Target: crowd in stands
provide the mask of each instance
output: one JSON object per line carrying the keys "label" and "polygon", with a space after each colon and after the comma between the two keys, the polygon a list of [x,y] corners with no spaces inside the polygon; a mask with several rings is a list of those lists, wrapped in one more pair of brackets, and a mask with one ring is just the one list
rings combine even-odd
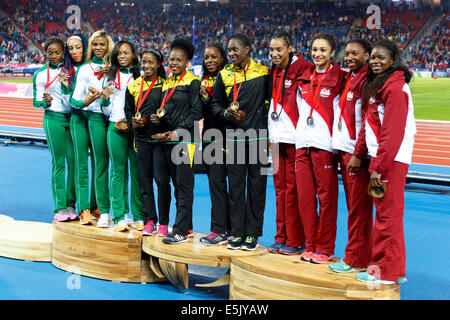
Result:
{"label": "crowd in stands", "polygon": [[[382,6],[382,25],[380,29],[370,30],[365,23],[367,17],[364,6],[342,7],[342,3],[335,2],[335,6],[324,6],[320,3],[300,3],[292,2],[267,4],[259,2],[245,1],[233,4],[232,8],[227,4],[211,3],[207,6],[203,4],[187,3],[161,7],[158,2],[142,4],[136,3],[125,5],[107,1],[99,3],[95,1],[79,0],[20,0],[16,2],[2,2],[0,6],[23,32],[22,36],[11,27],[2,25],[0,36],[3,51],[8,51],[1,55],[13,60],[16,55],[20,61],[35,60],[36,54],[24,50],[28,44],[24,34],[40,49],[47,38],[52,37],[68,38],[74,32],[66,28],[66,20],[68,16],[64,9],[73,4],[79,5],[81,9],[82,19],[89,22],[95,30],[104,29],[112,35],[115,41],[124,39],[133,42],[139,50],[155,46],[166,55],[169,51],[169,43],[176,37],[192,38],[197,52],[193,64],[200,64],[205,46],[213,42],[220,42],[225,48],[227,39],[232,32],[244,32],[253,39],[252,56],[260,63],[269,65],[269,43],[271,35],[280,30],[289,31],[294,39],[295,51],[309,58],[309,50],[312,38],[319,32],[328,32],[335,35],[338,45],[336,54],[345,42],[346,37],[367,39],[372,42],[385,38],[395,41],[403,49],[430,13],[429,8],[413,9],[403,5],[395,7]],[[445,30],[440,30],[439,36],[435,35],[426,41],[414,51],[413,63],[429,63],[430,59],[449,60],[442,50],[438,53],[433,51],[432,42],[439,41],[438,48],[445,47],[448,40]],[[359,17],[362,24],[354,26],[355,18]],[[82,26],[82,32],[89,36],[86,26]],[[3,38],[14,42],[13,49]]]}
{"label": "crowd in stands", "polygon": [[426,68],[436,70],[444,70],[449,68],[450,58],[448,50],[450,42],[450,13],[443,14],[439,24],[434,27],[430,36],[426,37],[422,43],[414,47],[410,48],[411,59],[407,62],[411,68],[422,69]]}

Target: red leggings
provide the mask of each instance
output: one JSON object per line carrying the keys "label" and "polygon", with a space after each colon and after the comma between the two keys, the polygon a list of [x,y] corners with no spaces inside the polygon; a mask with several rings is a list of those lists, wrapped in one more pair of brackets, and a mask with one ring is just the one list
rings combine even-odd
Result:
{"label": "red leggings", "polygon": [[404,235],[403,221],[404,209],[404,188],[409,165],[407,164],[394,161],[390,169],[381,179],[386,185],[386,191],[384,197],[380,199],[374,199],[374,203],[376,208],[376,215],[371,237],[371,255],[368,272],[383,280],[392,281],[397,281],[399,277],[405,277],[406,267],[406,259]]}
{"label": "red leggings", "polygon": [[373,223],[373,199],[368,195],[367,188],[370,180],[369,169],[369,159],[362,160],[360,170],[358,174],[351,173],[346,167],[353,154],[340,151],[339,156],[340,165],[348,212],[348,242],[346,246],[345,253],[344,262],[352,266],[360,268],[366,268],[369,262],[370,256],[370,239]]}
{"label": "red leggings", "polygon": [[[301,148],[296,150],[296,176],[299,206],[302,221],[306,237],[306,251],[310,251],[329,255],[333,255],[335,246],[338,194],[337,161],[333,153],[315,148]],[[319,212],[317,212],[317,206],[319,203]]]}
{"label": "red leggings", "polygon": [[273,175],[276,197],[276,230],[275,241],[291,247],[299,247],[305,245],[305,237],[300,215],[297,198],[297,194],[295,168],[295,144],[279,143],[277,144],[272,144],[272,148],[274,171]]}

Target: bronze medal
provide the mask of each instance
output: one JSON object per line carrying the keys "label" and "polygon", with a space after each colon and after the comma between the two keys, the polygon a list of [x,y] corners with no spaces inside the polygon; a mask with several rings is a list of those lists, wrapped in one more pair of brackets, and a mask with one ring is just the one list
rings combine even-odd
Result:
{"label": "bronze medal", "polygon": [[160,108],[161,109],[158,109],[156,113],[159,118],[162,118],[165,114],[165,110]]}
{"label": "bronze medal", "polygon": [[125,131],[129,129],[129,126],[127,121],[125,120],[121,120],[117,122],[116,121],[115,126],[116,128],[122,131]]}

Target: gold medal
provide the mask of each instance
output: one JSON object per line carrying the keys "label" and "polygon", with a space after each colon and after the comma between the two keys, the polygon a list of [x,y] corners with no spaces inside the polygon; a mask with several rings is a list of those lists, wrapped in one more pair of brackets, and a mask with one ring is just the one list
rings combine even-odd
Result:
{"label": "gold medal", "polygon": [[239,108],[239,102],[235,101],[233,101],[232,103],[231,101],[230,108],[231,109],[235,111],[237,111]]}
{"label": "gold medal", "polygon": [[156,113],[159,118],[162,118],[165,114],[165,110],[160,108],[161,109],[158,109]]}
{"label": "gold medal", "polygon": [[141,120],[142,118],[142,114],[140,112],[136,112],[135,117],[137,120]]}

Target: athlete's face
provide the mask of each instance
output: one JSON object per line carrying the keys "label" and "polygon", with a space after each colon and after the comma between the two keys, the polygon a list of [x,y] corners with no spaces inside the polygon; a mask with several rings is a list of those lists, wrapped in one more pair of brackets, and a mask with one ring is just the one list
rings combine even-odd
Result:
{"label": "athlete's face", "polygon": [[92,46],[93,50],[95,56],[99,58],[103,58],[106,54],[108,50],[108,42],[106,38],[101,36],[99,36],[93,40]]}
{"label": "athlete's face", "polygon": [[174,75],[179,75],[183,73],[185,71],[189,61],[185,52],[181,49],[172,49],[169,55],[169,67]]}
{"label": "athlete's face", "polygon": [[323,39],[317,39],[312,43],[311,55],[314,63],[318,69],[323,69],[327,68],[330,62],[333,55],[334,55],[334,51],[331,47],[327,40]]}
{"label": "athlete's face", "polygon": [[218,49],[214,47],[208,47],[205,49],[204,56],[204,64],[209,72],[212,74],[216,74],[221,66],[223,62],[224,58]]}
{"label": "athlete's face", "polygon": [[147,80],[155,79],[154,78],[157,74],[157,70],[160,65],[160,64],[157,59],[153,54],[149,53],[145,53],[142,57],[142,59],[141,63],[144,73],[144,78]]}
{"label": "athlete's face", "polygon": [[78,63],[82,62],[83,50],[82,41],[79,39],[71,39],[68,43],[69,54],[70,54],[73,60],[77,63]]}
{"label": "athlete's face", "polygon": [[391,56],[390,52],[387,48],[381,47],[374,47],[372,50],[369,63],[372,70],[374,74],[381,74],[387,71],[393,65],[394,61]]}
{"label": "athlete's face", "polygon": [[250,48],[247,46],[243,46],[243,44],[237,39],[231,39],[228,44],[227,48],[229,57],[232,63],[241,67],[244,67],[243,64],[245,65],[248,59],[250,51]]}
{"label": "athlete's face", "polygon": [[369,57],[369,53],[364,51],[364,48],[358,43],[350,43],[346,45],[345,50],[345,55],[344,60],[347,66],[352,72],[356,72],[368,61]]}
{"label": "athlete's face", "polygon": [[280,38],[271,39],[269,51],[270,50],[269,54],[272,60],[273,64],[277,66],[286,67],[289,61],[289,56],[292,51],[292,47],[288,45],[284,39]]}
{"label": "athlete's face", "polygon": [[125,43],[120,46],[117,58],[120,66],[123,67],[129,67],[132,65],[133,55],[132,49],[129,44]]}
{"label": "athlete's face", "polygon": [[47,57],[50,62],[54,65],[56,66],[60,64],[63,58],[63,49],[59,43],[53,43],[47,47]]}

